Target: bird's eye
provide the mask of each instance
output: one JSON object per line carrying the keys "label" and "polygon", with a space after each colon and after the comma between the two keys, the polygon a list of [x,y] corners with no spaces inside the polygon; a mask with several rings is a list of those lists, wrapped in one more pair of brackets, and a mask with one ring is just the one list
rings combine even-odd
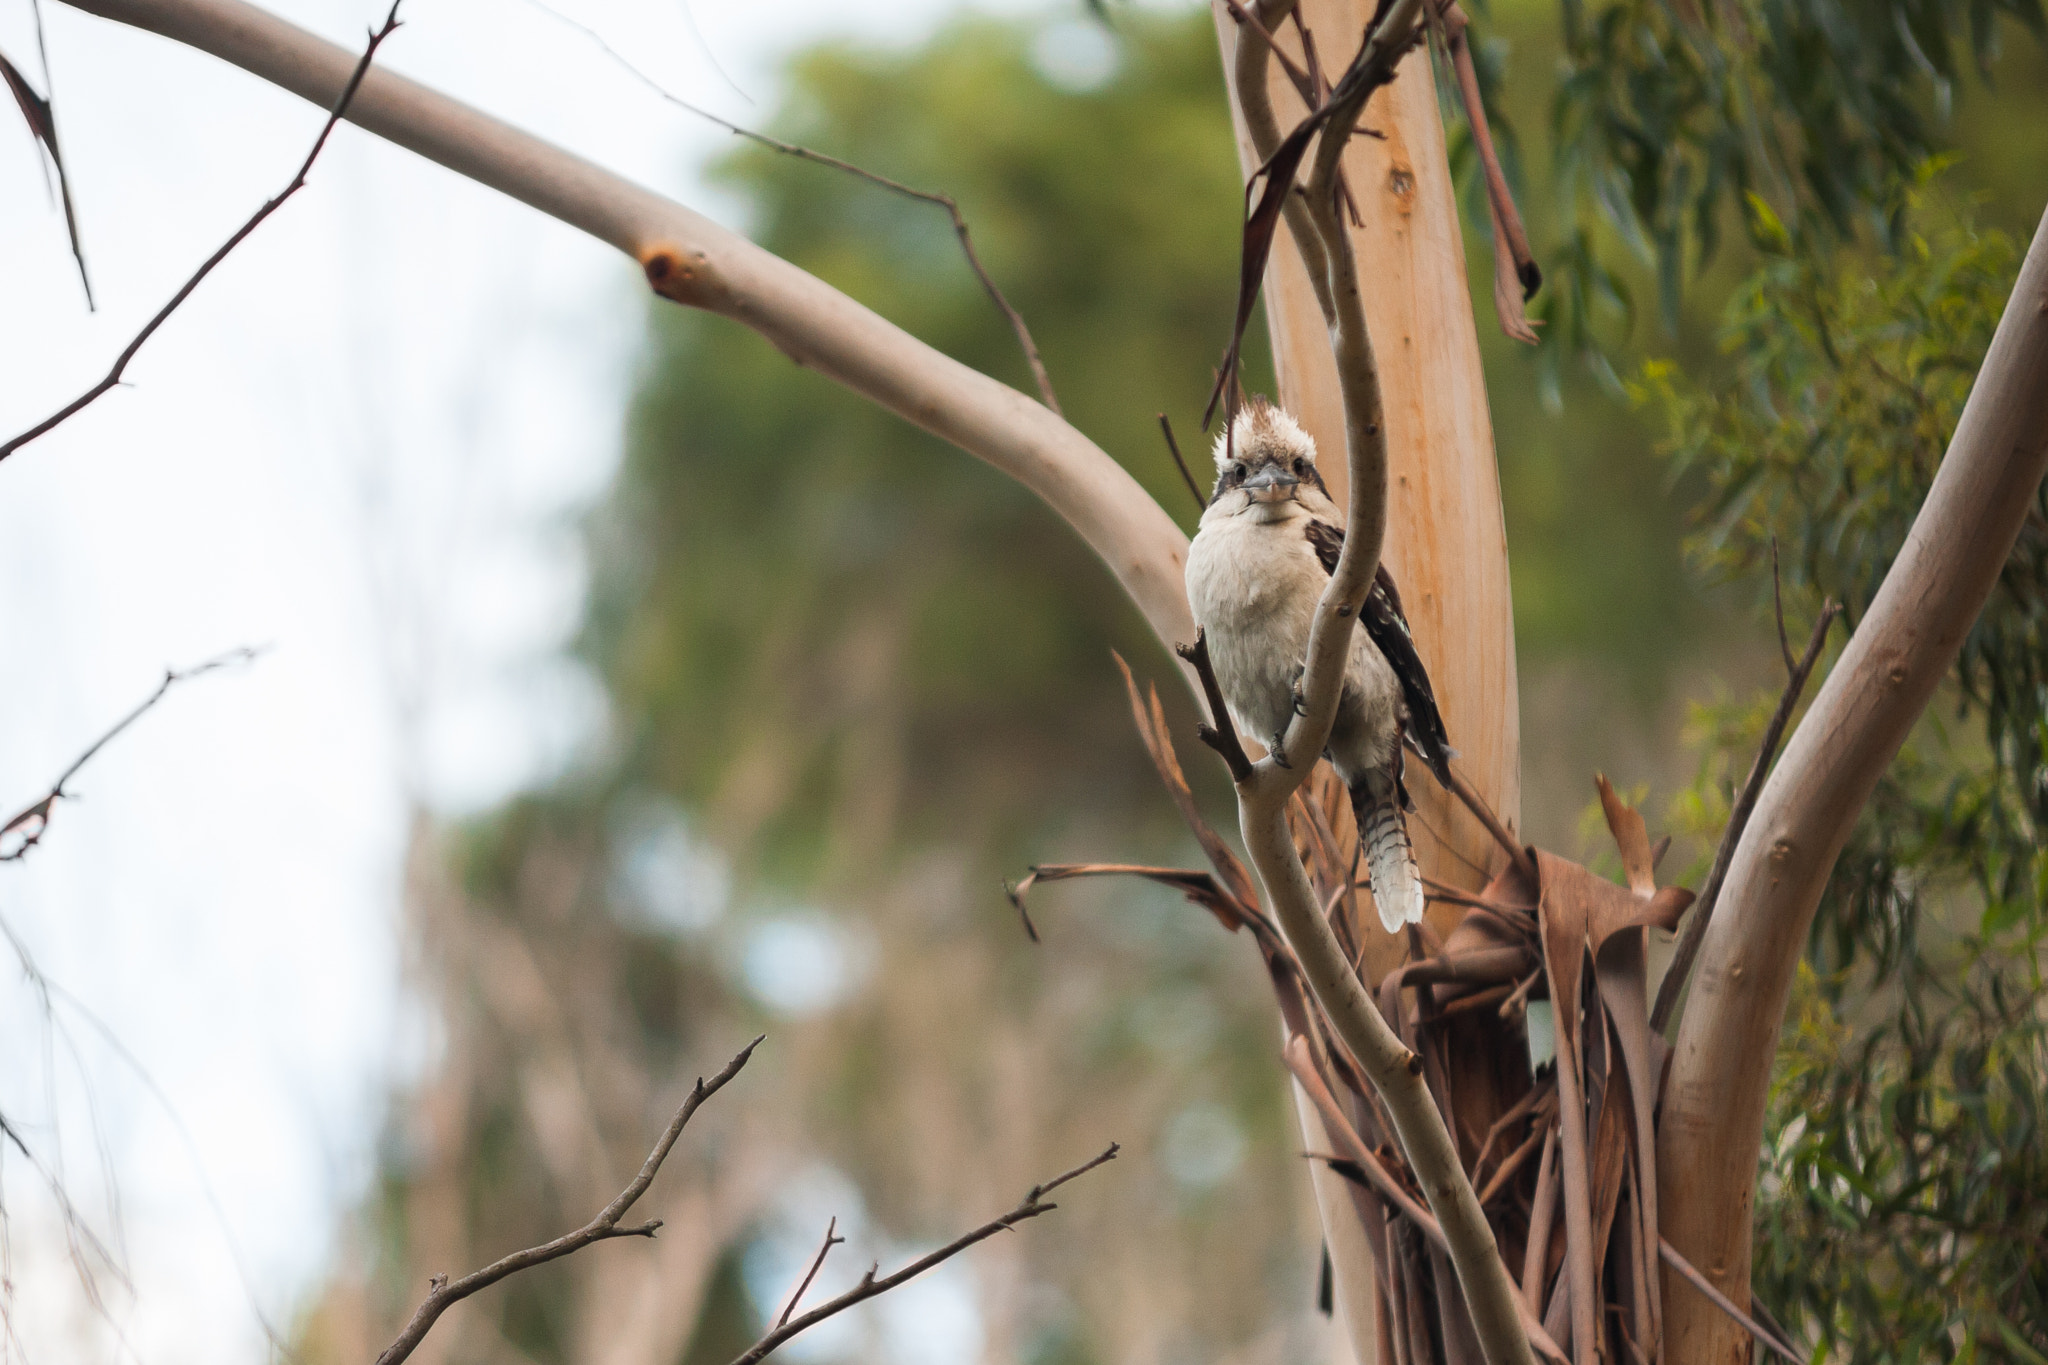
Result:
{"label": "bird's eye", "polygon": [[1305,472],[1306,462],[1304,458],[1298,457],[1293,460],[1293,471],[1296,475],[1300,475]]}
{"label": "bird's eye", "polygon": [[1230,472],[1232,477],[1236,479],[1242,479],[1246,473],[1246,468],[1244,464],[1240,463],[1232,465]]}

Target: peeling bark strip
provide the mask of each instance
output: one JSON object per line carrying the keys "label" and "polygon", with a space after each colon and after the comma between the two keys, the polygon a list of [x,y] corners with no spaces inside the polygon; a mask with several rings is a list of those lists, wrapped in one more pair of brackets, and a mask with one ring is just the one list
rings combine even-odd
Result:
{"label": "peeling bark strip", "polygon": [[[1666,1183],[1665,1232],[1673,1247],[1737,1305],[1750,1301],[1751,1221],[1768,1081],[1793,976],[1822,893],[1854,821],[1953,662],[1995,584],[2048,468],[2048,216],[2044,216],[1931,490],[1874,601],[1794,734],[1763,791],[1730,864],[1717,913],[1705,932],[1664,1095],[1658,1154],[1660,1170],[1685,1176]],[[1672,1360],[1727,1360],[1746,1348],[1746,1332],[1671,1272],[1664,1275],[1667,1347]]]}

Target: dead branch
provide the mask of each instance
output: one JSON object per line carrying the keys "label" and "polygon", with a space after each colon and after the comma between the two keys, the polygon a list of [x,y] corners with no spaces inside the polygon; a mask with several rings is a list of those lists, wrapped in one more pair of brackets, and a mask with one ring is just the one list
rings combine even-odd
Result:
{"label": "dead branch", "polygon": [[[46,50],[43,50],[42,65],[48,95],[38,95],[13,63],[0,53],[0,78],[8,87],[34,138],[48,158],[49,166],[54,169],[57,187],[71,247],[89,310],[97,310],[83,252],[79,227],[68,178],[57,136],[53,104],[54,96]],[[39,49],[43,44],[41,14],[38,7],[34,12]]]}
{"label": "dead branch", "polygon": [[[1715,916],[1704,932],[1663,1095],[1657,1154],[1659,1169],[1686,1173],[1662,1208],[1662,1230],[1674,1247],[1736,1303],[1748,1299],[1751,1222],[1728,1215],[1753,1199],[1769,1081],[1794,974],[1827,879],[1874,787],[1950,669],[2010,554],[2048,466],[2048,218],[2044,216],[1925,503],[1870,607],[1792,737],[1764,788],[1732,858]],[[1696,1296],[1667,1289],[1666,1359],[1727,1359],[1743,1349],[1740,1329]]]}
{"label": "dead branch", "polygon": [[1457,83],[1460,99],[1487,185],[1495,264],[1495,300],[1497,316],[1506,336],[1532,346],[1540,341],[1523,307],[1541,285],[1542,275],[1530,250],[1520,214],[1509,189],[1497,155],[1478,82],[1468,34],[1469,20],[1455,0],[1441,5],[1441,30]]}
{"label": "dead branch", "polygon": [[1183,479],[1201,510],[1207,511],[1209,499],[1201,490],[1183,457],[1166,414],[1162,411],[1157,417],[1170,453]]}
{"label": "dead branch", "polygon": [[776,1323],[777,1329],[786,1326],[791,1316],[821,1269],[832,1247],[844,1244],[846,1239],[836,1235],[836,1216],[828,1221],[828,1227],[823,1241],[807,1272],[787,1301]]}
{"label": "dead branch", "polygon": [[[166,669],[163,679],[149,695],[83,751],[54,782],[48,792],[0,826],[0,862],[17,861],[41,841],[48,828],[53,809],[58,802],[71,796],[66,785],[99,751],[159,703],[175,685],[233,664],[251,662],[260,652],[247,646],[225,652],[185,670]],[[10,837],[19,840],[10,848],[5,845]]]}
{"label": "dead branch", "polygon": [[[1754,763],[1735,802],[1702,891],[1659,988],[1649,1020],[1651,1031],[1663,1032],[1675,1010],[1711,918],[1735,852],[1746,829],[1786,727],[1823,650],[1829,627],[1844,608],[1831,600],[1824,603],[1803,656],[1793,661],[1785,638],[1781,600],[1777,602],[1778,635],[1788,668],[1788,682],[1765,729]],[[1774,544],[1774,599],[1777,592]]]}
{"label": "dead branch", "polygon": [[653,1237],[662,1224],[660,1218],[623,1228],[618,1223],[649,1188],[687,1123],[704,1101],[719,1090],[742,1070],[766,1035],[760,1035],[744,1047],[721,1071],[708,1080],[700,1077],[632,1181],[586,1225],[552,1241],[514,1253],[456,1280],[434,1276],[428,1296],[420,1305],[399,1337],[378,1356],[376,1365],[397,1365],[408,1358],[444,1313],[456,1303],[517,1272],[567,1256],[595,1242],[628,1236]]}
{"label": "dead branch", "polygon": [[160,310],[143,327],[117,357],[107,374],[94,386],[43,421],[0,446],[0,460],[64,422],[120,383],[126,368],[145,343],[199,285],[256,228],[302,188],[313,165],[357,93],[380,45],[400,26],[396,15],[402,0],[394,0],[383,24],[369,35],[368,43],[342,89],[312,146],[292,179],[280,193],[266,202],[211,255]]}
{"label": "dead branch", "polygon": [[[803,1331],[862,1302],[888,1292],[976,1244],[1029,1219],[1052,1211],[1059,1206],[1044,1199],[1044,1195],[1115,1158],[1121,1149],[1114,1142],[1099,1155],[1041,1185],[1034,1186],[1016,1207],[885,1277],[877,1277],[878,1266],[871,1268],[853,1288],[792,1321],[786,1309],[778,1324],[731,1364],[753,1365]],[[788,1305],[792,1311],[811,1279],[808,1275]],[[821,1263],[832,1242],[829,1236],[816,1261]]]}
{"label": "dead branch", "polygon": [[[369,70],[345,111],[349,121],[602,240],[639,262],[654,290],[667,299],[731,318],[758,332],[795,360],[1018,479],[1075,529],[1112,572],[1163,644],[1187,640],[1194,634],[1181,574],[1188,538],[1133,478],[1098,446],[1039,402],[933,349],[819,280],[688,209],[382,67]],[[314,102],[330,107],[348,82],[355,55],[240,0],[78,0],[77,7],[209,52]]]}
{"label": "dead branch", "polygon": [[1198,734],[1202,741],[1223,757],[1234,782],[1243,783],[1252,775],[1253,765],[1236,731],[1208,653],[1205,631],[1198,629],[1193,645],[1177,645],[1174,652],[1195,669],[1214,723],[1198,725]]}
{"label": "dead branch", "polygon": [[793,158],[839,170],[901,196],[940,207],[947,211],[966,260],[987,295],[1007,320],[1017,338],[1045,406],[1057,414],[1063,414],[1038,348],[1021,314],[1009,302],[982,263],[973,244],[969,227],[956,201],[950,195],[917,189],[839,158],[750,129],[676,95],[617,50],[598,31],[539,0],[527,2],[560,23],[582,33],[633,78],[663,100],[744,139]]}
{"label": "dead branch", "polygon": [[1479,821],[1514,866],[1533,882],[1536,877],[1536,869],[1527,849],[1505,826],[1490,806],[1456,767],[1448,768],[1451,780],[1449,790]]}
{"label": "dead branch", "polygon": [[1675,1250],[1667,1239],[1659,1239],[1659,1252],[1662,1260],[1676,1271],[1723,1313],[1746,1330],[1764,1345],[1795,1365],[1805,1365],[1803,1358],[1777,1334],[1769,1330],[1749,1315],[1744,1313],[1702,1274]]}
{"label": "dead branch", "polygon": [[[1233,62],[1233,92],[1261,167],[1270,167],[1284,140],[1270,99],[1266,71],[1267,57],[1280,51],[1272,40],[1272,29],[1296,9],[1297,0],[1253,0],[1257,15],[1248,12],[1240,30]],[[1327,264],[1320,241],[1307,215],[1305,205],[1297,196],[1283,195],[1280,211],[1288,222],[1290,234],[1305,262],[1307,274],[1326,324],[1333,318],[1333,307],[1329,298]],[[1283,61],[1305,105],[1312,110],[1320,104],[1305,72]],[[1247,197],[1257,178],[1255,174],[1247,185]],[[1225,381],[1220,371],[1217,382],[1220,391]],[[1240,280],[1240,297],[1247,284]]]}

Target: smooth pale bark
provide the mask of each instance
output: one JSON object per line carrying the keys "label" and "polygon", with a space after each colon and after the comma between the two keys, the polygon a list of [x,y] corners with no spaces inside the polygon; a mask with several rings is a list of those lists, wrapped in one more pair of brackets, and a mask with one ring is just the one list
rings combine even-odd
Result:
{"label": "smooth pale bark", "polygon": [[[1873,604],[1791,740],[1744,831],[1702,946],[1664,1095],[1657,1161],[1663,1178],[1663,1232],[1674,1247],[1738,1305],[1749,1302],[1752,1216],[1768,1084],[1791,985],[1825,883],[1861,809],[1950,668],[2009,556],[2048,466],[2048,217],[2043,218],[1934,484]],[[1667,1359],[1678,1365],[1743,1361],[1751,1355],[1748,1334],[1668,1268],[1664,1271]]]}
{"label": "smooth pale bark", "polygon": [[[569,224],[622,251],[644,267],[654,288],[668,298],[734,319],[762,334],[786,354],[1020,480],[1065,519],[1104,561],[1168,648],[1194,638],[1183,578],[1187,537],[1126,471],[1087,438],[1037,401],[944,355],[798,268],[681,205],[382,67],[370,69],[347,113],[348,121]],[[238,0],[77,0],[77,8],[198,47],[325,108],[337,98],[360,56]]]}

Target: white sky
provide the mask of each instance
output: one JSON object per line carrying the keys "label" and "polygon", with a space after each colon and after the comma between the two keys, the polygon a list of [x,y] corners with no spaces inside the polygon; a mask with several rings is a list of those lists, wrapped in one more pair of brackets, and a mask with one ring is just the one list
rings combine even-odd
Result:
{"label": "white sky", "polygon": [[[455,814],[481,809],[558,765],[601,721],[595,688],[551,656],[576,619],[583,579],[570,519],[610,478],[644,303],[637,272],[603,246],[344,126],[300,194],[230,258],[141,353],[125,388],[0,465],[0,809],[19,809],[162,675],[238,644],[269,646],[257,664],[188,683],[81,773],[42,847],[0,871],[0,916],[50,977],[94,1012],[162,1090],[162,1104],[77,1011],[60,1003],[61,1036],[43,1027],[32,988],[0,948],[0,1113],[64,1173],[95,1227],[123,1229],[134,1291],[109,1298],[128,1345],[112,1348],[81,1314],[73,1276],[18,1152],[0,1154],[16,1315],[0,1358],[233,1362],[263,1354],[249,1294],[282,1327],[323,1268],[339,1218],[363,1186],[385,1097],[429,1052],[430,1025],[406,1010],[400,982],[397,882],[409,799]],[[199,262],[291,174],[322,113],[211,58],[44,0],[58,116],[100,311],[88,314],[27,133],[0,102],[0,434],[28,427],[86,386]],[[731,144],[621,76],[592,45],[521,0],[410,0],[380,60],[732,222],[688,171]],[[833,33],[912,41],[955,7],[951,0],[788,0],[684,9],[685,0],[562,0],[679,93],[747,122],[772,112],[778,59]],[[354,47],[382,10],[366,0],[289,0],[273,9]],[[29,0],[0,0],[0,48],[41,85]],[[752,104],[704,60],[706,45]]]}

